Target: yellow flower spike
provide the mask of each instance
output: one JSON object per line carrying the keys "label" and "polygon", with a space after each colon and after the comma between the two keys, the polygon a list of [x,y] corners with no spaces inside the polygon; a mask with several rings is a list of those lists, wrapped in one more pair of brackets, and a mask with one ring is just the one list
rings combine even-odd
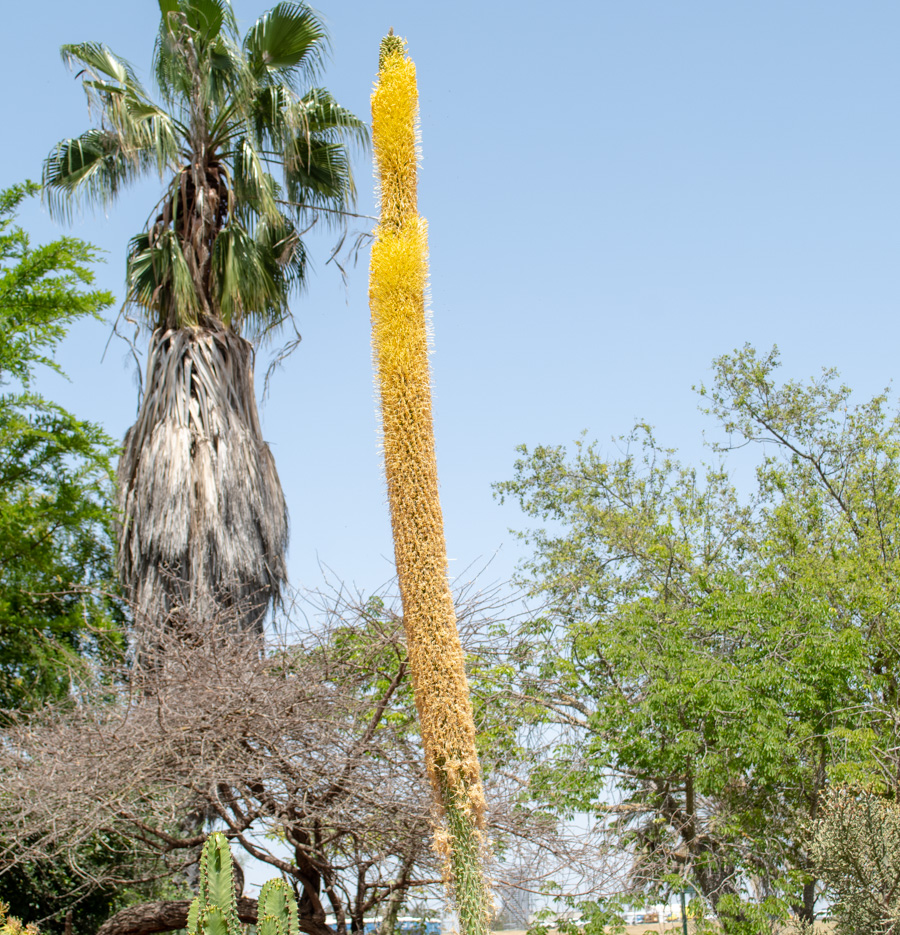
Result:
{"label": "yellow flower spike", "polygon": [[411,671],[428,772],[443,824],[435,830],[435,848],[444,859],[464,935],[487,935],[492,905],[484,874],[484,799],[475,744],[475,729],[452,598],[447,577],[446,545],[439,498],[432,419],[426,307],[427,271],[427,225],[417,214],[418,102],[415,65],[406,55],[404,41],[390,34],[382,43],[378,78],[372,97],[372,132],[381,203],[381,217],[371,255],[369,290],[373,347],[381,405],[385,467],[396,560]]}

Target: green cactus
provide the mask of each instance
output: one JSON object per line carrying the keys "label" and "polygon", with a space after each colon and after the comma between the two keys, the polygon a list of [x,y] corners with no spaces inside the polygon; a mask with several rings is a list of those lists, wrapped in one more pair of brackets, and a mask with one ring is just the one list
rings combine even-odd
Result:
{"label": "green cactus", "polygon": [[257,935],[300,935],[296,901],[290,887],[282,880],[274,879],[265,883],[259,895],[258,909]]}
{"label": "green cactus", "polygon": [[[243,935],[243,929],[239,921],[234,883],[232,859],[227,839],[224,834],[216,832],[209,836],[203,848],[200,863],[200,892],[190,906],[187,924],[188,935]],[[276,879],[268,882],[262,888],[258,902],[257,935],[300,935],[296,900],[290,887],[281,880]]]}

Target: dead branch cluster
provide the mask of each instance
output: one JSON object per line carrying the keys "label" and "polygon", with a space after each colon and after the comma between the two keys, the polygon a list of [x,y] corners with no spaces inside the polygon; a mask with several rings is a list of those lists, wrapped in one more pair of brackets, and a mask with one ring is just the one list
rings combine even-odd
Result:
{"label": "dead branch cluster", "polygon": [[[165,626],[148,641],[158,648],[151,658],[104,673],[99,685],[72,704],[13,722],[0,746],[0,872],[20,860],[61,859],[98,834],[113,848],[118,843],[161,876],[175,874],[194,863],[208,827],[225,830],[239,859],[242,852],[270,865],[296,888],[303,931],[313,935],[362,930],[363,918],[386,914],[395,905],[441,890],[441,869],[430,845],[434,818],[410,688],[401,620],[378,599],[361,602],[340,597],[316,605],[315,625],[294,632],[275,649],[219,619],[187,628]],[[591,844],[564,836],[555,822],[521,804],[524,758],[507,749],[487,755],[485,768],[489,831],[495,842],[494,878],[502,885],[507,868],[516,866],[517,886],[534,889],[564,866],[568,873],[590,870]],[[484,617],[468,609],[459,614],[469,644],[476,642]],[[131,882],[111,872],[97,883]],[[522,877],[524,864],[535,872]]]}

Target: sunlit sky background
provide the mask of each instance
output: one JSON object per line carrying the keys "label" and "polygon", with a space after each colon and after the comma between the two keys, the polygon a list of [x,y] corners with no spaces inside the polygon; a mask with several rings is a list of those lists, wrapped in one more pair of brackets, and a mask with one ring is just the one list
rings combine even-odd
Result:
{"label": "sunlit sky background", "polygon": [[[745,343],[782,348],[785,375],[803,377],[833,364],[861,394],[873,394],[897,372],[900,225],[900,6],[895,2],[660,0],[536,3],[318,0],[335,46],[324,82],[344,105],[366,118],[380,40],[390,27],[407,39],[419,73],[423,151],[419,207],[429,220],[438,460],[453,577],[495,556],[485,580],[506,580],[523,553],[506,530],[525,523],[515,507],[494,501],[490,484],[512,476],[516,444],[570,443],[582,430],[606,443],[642,418],[690,461],[707,457],[693,385],[709,378],[711,359]],[[367,592],[392,577],[392,552],[379,449],[369,341],[366,253],[345,283],[327,259],[334,234],[312,237],[315,267],[308,290],[292,304],[303,342],[275,376],[261,416],[285,489],[293,523],[289,569],[294,586],[316,587],[326,564],[336,577]],[[80,85],[59,61],[61,43],[99,39],[130,60],[146,80],[159,13],[155,0],[95,0],[87,5],[47,0],[4,10],[2,185],[40,176],[41,161],[56,141],[90,125]],[[109,338],[109,325],[90,325],[74,331],[60,355],[72,383],[48,377],[40,385],[45,392],[120,438],[135,418],[136,380],[126,344]],[[85,215],[72,230],[107,251],[97,282],[122,297],[125,243],[140,229],[160,194],[153,179],[123,196],[107,215]],[[19,216],[38,243],[63,233],[36,202]],[[372,171],[367,153],[355,162],[360,214],[374,214]],[[243,31],[271,4],[234,0]],[[259,385],[271,347],[260,349]]]}

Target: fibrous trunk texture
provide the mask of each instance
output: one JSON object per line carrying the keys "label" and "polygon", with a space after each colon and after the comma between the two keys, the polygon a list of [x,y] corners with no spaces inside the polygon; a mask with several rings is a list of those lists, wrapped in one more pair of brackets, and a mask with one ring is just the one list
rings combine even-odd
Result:
{"label": "fibrous trunk texture", "polygon": [[484,876],[484,803],[467,680],[448,579],[445,539],[439,498],[432,420],[425,296],[427,273],[426,224],[417,214],[416,184],[418,107],[415,66],[405,53],[403,41],[392,35],[383,41],[378,80],[372,97],[373,137],[381,200],[381,218],[371,256],[370,287],[374,354],[381,399],[385,469],[410,665],[429,775],[442,820],[434,841],[444,856],[463,931],[467,935],[488,931],[490,899]]}
{"label": "fibrous trunk texture", "polygon": [[119,576],[135,608],[136,622],[151,631],[219,617],[232,620],[244,631],[260,633],[267,608],[278,599],[284,581],[288,526],[284,498],[271,452],[262,438],[253,386],[253,351],[251,345],[229,329],[183,328],[155,331],[151,340],[145,391],[136,424],[128,431],[119,465]]}

